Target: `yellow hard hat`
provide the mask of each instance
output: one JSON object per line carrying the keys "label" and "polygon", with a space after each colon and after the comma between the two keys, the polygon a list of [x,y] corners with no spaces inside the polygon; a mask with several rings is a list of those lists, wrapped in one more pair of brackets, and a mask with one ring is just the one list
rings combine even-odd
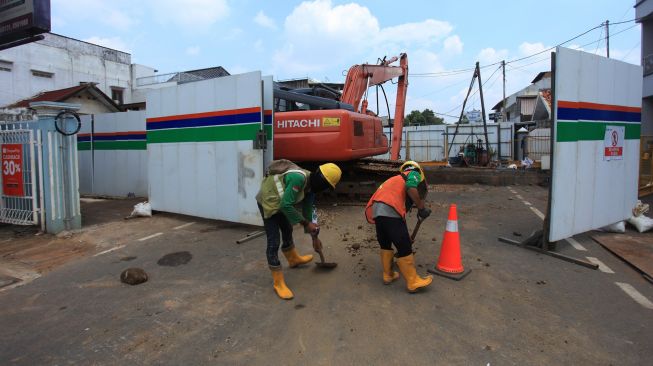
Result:
{"label": "yellow hard hat", "polygon": [[400,168],[400,172],[403,173],[407,167],[411,166],[418,170],[421,176],[421,178],[420,182],[423,181],[424,181],[425,177],[424,171],[418,163],[414,161],[406,161]]}
{"label": "yellow hard hat", "polygon": [[342,173],[341,169],[335,164],[331,163],[325,163],[327,164],[320,165],[319,168],[320,171],[331,187],[334,189],[340,180]]}

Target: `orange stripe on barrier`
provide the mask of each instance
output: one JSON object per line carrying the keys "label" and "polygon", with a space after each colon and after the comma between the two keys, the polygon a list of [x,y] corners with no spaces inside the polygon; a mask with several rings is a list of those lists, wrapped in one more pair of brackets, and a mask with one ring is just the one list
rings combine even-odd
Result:
{"label": "orange stripe on barrier", "polygon": [[168,121],[177,120],[211,117],[232,115],[248,113],[253,113],[260,112],[260,107],[252,107],[250,108],[245,108],[229,110],[219,111],[188,114],[160,117],[151,118],[147,118],[147,123]]}
{"label": "orange stripe on barrier", "polygon": [[584,109],[589,109],[600,110],[613,111],[628,112],[641,113],[641,107],[632,107],[616,105],[601,104],[597,103],[583,102],[558,101],[558,108]]}

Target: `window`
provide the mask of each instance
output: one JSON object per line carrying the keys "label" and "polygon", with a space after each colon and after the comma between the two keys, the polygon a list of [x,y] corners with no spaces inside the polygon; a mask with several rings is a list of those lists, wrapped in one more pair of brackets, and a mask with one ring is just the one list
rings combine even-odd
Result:
{"label": "window", "polygon": [[43,71],[36,70],[32,69],[31,71],[33,76],[45,78],[52,78],[54,74],[54,73]]}
{"label": "window", "polygon": [[4,71],[11,72],[13,67],[13,62],[4,60],[0,60],[0,71]]}
{"label": "window", "polygon": [[354,136],[364,136],[364,134],[363,123],[360,121],[354,121]]}
{"label": "window", "polygon": [[115,101],[117,104],[122,105],[124,102],[124,88],[118,87],[111,87],[112,95],[111,94],[111,99]]}

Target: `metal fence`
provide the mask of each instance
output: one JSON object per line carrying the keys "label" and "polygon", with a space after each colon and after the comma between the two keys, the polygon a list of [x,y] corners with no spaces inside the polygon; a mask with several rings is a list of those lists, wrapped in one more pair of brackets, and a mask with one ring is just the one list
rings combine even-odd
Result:
{"label": "metal fence", "polygon": [[640,154],[639,177],[639,196],[645,196],[653,193],[653,135],[644,135],[640,137]]}
{"label": "metal fence", "polygon": [[[19,225],[38,225],[40,208],[38,200],[40,195],[37,180],[37,161],[40,156],[38,149],[40,145],[36,139],[38,131],[31,129],[31,122],[15,122],[0,122],[0,146],[2,146],[2,164],[0,178],[2,189],[0,204],[0,222]],[[7,178],[7,182],[1,181]]]}
{"label": "metal fence", "polygon": [[535,161],[541,161],[543,155],[547,155],[550,157],[551,146],[550,135],[551,128],[539,128],[533,130],[528,133],[527,142],[527,148],[525,156]]}
{"label": "metal fence", "polygon": [[147,77],[143,77],[136,79],[136,86],[143,86],[164,83],[173,82],[181,84],[183,83],[203,80],[206,78],[192,74],[184,72],[173,72],[175,73],[161,74]]}
{"label": "metal fence", "polygon": [[[407,126],[403,128],[402,144],[400,154],[402,159],[424,162],[431,161],[446,161],[448,150],[450,150],[450,156],[456,156],[461,147],[471,144],[476,144],[479,138],[485,141],[483,124],[466,124],[458,126],[458,131],[454,137],[456,125]],[[487,125],[489,145],[491,150],[493,161],[500,154],[502,160],[513,160],[513,123],[491,123]],[[392,129],[385,127],[383,132],[390,138]],[[389,153],[377,157],[389,159]]]}

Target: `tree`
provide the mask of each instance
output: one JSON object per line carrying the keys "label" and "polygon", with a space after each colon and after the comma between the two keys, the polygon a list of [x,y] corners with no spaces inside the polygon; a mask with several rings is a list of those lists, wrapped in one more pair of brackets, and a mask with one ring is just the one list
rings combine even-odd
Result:
{"label": "tree", "polygon": [[436,116],[434,112],[430,109],[426,109],[421,112],[417,110],[411,111],[405,118],[405,125],[409,126],[414,125],[436,125],[443,124],[444,120],[441,118]]}
{"label": "tree", "polygon": [[426,120],[421,112],[417,110],[412,110],[405,118],[405,125],[409,126],[414,125],[424,125]]}
{"label": "tree", "polygon": [[469,124],[470,122],[467,116],[465,115],[464,114],[462,118],[459,123],[460,124]]}
{"label": "tree", "polygon": [[444,119],[436,116],[434,112],[433,111],[429,109],[425,109],[422,113],[422,114],[425,119],[425,124],[428,125],[439,125],[444,123]]}

